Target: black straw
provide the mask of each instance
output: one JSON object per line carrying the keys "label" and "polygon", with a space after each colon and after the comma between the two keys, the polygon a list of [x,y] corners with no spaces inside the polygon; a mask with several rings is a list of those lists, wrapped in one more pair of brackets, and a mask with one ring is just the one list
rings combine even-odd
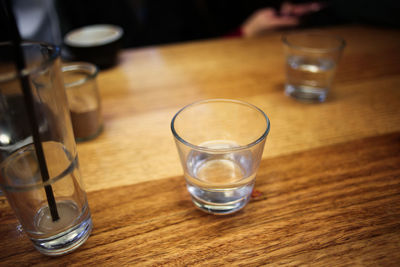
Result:
{"label": "black straw", "polygon": [[[9,29],[13,45],[15,59],[17,70],[19,74],[20,82],[22,89],[32,132],[35,150],[39,165],[41,176],[44,183],[48,181],[50,177],[46,163],[40,136],[38,124],[36,116],[35,117],[34,100],[29,81],[27,76],[21,74],[25,67],[25,63],[24,56],[21,44],[21,39],[14,14],[12,10],[11,1],[9,0],[2,0],[3,4],[5,3],[5,10],[7,13]],[[58,221],[59,216],[53,192],[51,185],[45,185],[45,191],[51,215],[53,221]]]}

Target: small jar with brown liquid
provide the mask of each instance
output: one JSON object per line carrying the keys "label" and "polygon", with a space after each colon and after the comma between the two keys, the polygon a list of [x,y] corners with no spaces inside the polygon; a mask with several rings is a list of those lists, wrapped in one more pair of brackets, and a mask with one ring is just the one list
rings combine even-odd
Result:
{"label": "small jar with brown liquid", "polygon": [[65,63],[62,67],[63,76],[70,110],[72,124],[75,138],[78,142],[92,139],[98,136],[102,130],[103,126],[100,98],[97,86],[96,78],[98,73],[98,68],[93,64],[82,62],[75,62],[73,63]]}

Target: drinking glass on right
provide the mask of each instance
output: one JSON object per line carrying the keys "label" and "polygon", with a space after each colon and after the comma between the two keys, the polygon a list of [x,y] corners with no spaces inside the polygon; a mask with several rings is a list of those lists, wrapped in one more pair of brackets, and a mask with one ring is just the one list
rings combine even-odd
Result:
{"label": "drinking glass on right", "polygon": [[184,173],[188,190],[196,207],[206,212],[218,215],[228,214],[238,211],[248,203],[254,186],[256,174],[260,163],[266,138],[269,132],[270,126],[269,120],[262,110],[250,104],[241,101],[224,99],[212,99],[195,102],[181,109],[173,118],[171,124],[171,129],[174,136]]}
{"label": "drinking glass on right", "polygon": [[286,76],[285,93],[299,101],[306,102],[324,102],[331,88],[337,65],[345,45],[345,41],[340,37],[319,32],[310,32],[308,33],[290,33],[282,37],[286,60]]}

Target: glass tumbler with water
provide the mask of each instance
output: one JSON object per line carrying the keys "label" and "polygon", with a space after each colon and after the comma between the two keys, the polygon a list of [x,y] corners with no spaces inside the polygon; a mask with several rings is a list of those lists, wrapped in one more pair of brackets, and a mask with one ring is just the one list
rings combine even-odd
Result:
{"label": "glass tumbler with water", "polygon": [[13,53],[13,48],[10,43],[0,43],[0,53],[2,61],[0,63],[0,186],[23,229],[34,245],[41,253],[52,256],[64,254],[72,251],[84,243],[91,232],[92,224],[88,203],[79,172],[78,158],[60,66],[59,48],[41,43],[27,43],[22,43],[22,50],[24,57],[26,68],[20,71],[16,71]]}
{"label": "glass tumbler with water", "polygon": [[269,132],[270,126],[269,120],[262,110],[250,104],[240,101],[224,99],[212,99],[193,103],[180,110],[172,119],[171,128],[175,139],[186,181],[187,188],[192,198],[193,203],[200,209],[209,213],[220,215],[233,213],[244,207],[249,201],[262,155],[266,138]]}
{"label": "glass tumbler with water", "polygon": [[307,102],[321,102],[325,101],[332,84],[339,59],[345,46],[345,42],[342,38],[335,36],[319,32],[312,32],[308,33],[292,33],[286,35],[282,38],[285,50],[286,62],[286,78],[285,93],[290,96],[300,101]]}

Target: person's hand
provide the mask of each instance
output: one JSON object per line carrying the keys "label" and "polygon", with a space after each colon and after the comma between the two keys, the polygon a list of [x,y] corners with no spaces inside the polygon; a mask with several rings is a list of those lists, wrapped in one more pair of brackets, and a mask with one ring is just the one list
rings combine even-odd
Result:
{"label": "person's hand", "polygon": [[314,2],[310,3],[300,4],[293,4],[286,2],[281,6],[279,14],[272,8],[267,8],[258,10],[251,15],[243,24],[241,28],[242,32],[245,37],[252,37],[260,35],[266,31],[267,31],[279,28],[297,26],[300,22],[300,17],[307,14],[319,11],[323,6],[323,4]]}
{"label": "person's hand", "polygon": [[266,31],[277,28],[281,27],[285,27],[294,26],[298,25],[299,21],[297,17],[285,16],[279,16],[273,8],[269,8],[259,10],[254,13],[246,20],[242,26],[242,32],[245,37],[251,37],[259,35]]}
{"label": "person's hand", "polygon": [[293,4],[288,2],[284,2],[281,7],[280,11],[280,15],[283,16],[293,16],[298,17],[319,11],[320,10],[325,6],[323,3],[315,2],[306,3],[298,4]]}

